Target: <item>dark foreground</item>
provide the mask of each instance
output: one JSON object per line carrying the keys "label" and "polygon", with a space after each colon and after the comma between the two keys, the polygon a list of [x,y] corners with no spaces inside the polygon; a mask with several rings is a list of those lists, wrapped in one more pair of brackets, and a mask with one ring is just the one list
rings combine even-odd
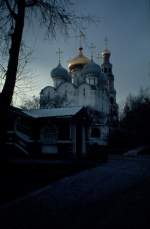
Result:
{"label": "dark foreground", "polygon": [[70,176],[83,170],[96,166],[97,162],[93,162],[82,160],[78,161],[68,161],[48,159],[30,159],[14,160],[10,159],[9,162],[1,163],[0,166],[0,206],[11,201],[28,194],[43,187],[53,182],[63,178],[63,177]]}
{"label": "dark foreground", "polygon": [[106,164],[100,166],[63,179],[48,186],[46,188],[27,196],[27,197],[6,205],[0,208],[0,228],[13,229],[24,229],[69,228],[126,228],[149,228],[150,226],[149,214],[150,208],[150,158],[145,158],[135,159],[127,158],[125,159],[111,160]]}

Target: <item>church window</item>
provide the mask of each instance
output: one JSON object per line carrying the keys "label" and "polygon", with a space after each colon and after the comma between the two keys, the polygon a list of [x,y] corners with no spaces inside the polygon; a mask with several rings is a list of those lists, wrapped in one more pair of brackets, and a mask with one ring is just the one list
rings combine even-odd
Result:
{"label": "church window", "polygon": [[111,68],[109,68],[109,73],[111,73]]}
{"label": "church window", "polygon": [[67,97],[67,90],[65,90],[65,97]]}
{"label": "church window", "polygon": [[89,78],[87,78],[86,81],[89,85]]}
{"label": "church window", "polygon": [[92,127],[91,130],[91,137],[95,138],[99,138],[100,136],[100,129],[96,127]]}
{"label": "church window", "polygon": [[94,85],[95,81],[96,80],[92,78],[88,79],[90,80],[89,84],[92,85]]}
{"label": "church window", "polygon": [[97,85],[97,78],[94,78],[94,86]]}
{"label": "church window", "polygon": [[114,98],[112,97],[110,97],[110,103],[113,104],[114,102]]}
{"label": "church window", "polygon": [[107,73],[107,68],[105,66],[104,70],[104,73]]}
{"label": "church window", "polygon": [[83,96],[85,96],[85,87],[83,90]]}

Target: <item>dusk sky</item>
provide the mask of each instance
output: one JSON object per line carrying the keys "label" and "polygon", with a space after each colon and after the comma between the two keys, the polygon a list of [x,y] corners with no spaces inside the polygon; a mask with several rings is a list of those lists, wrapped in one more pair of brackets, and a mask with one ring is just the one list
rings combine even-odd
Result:
{"label": "dusk sky", "polygon": [[[117,100],[119,103],[123,101],[129,93],[136,94],[142,86],[144,88],[150,86],[150,9],[149,0],[91,0],[75,0],[75,9],[77,14],[87,15],[88,14],[101,20],[95,24],[87,26],[86,24],[84,32],[87,37],[83,43],[84,54],[90,58],[91,52],[89,47],[92,42],[96,46],[95,59],[94,57],[95,63],[99,61],[96,57],[97,53],[99,53],[105,48],[104,41],[106,36],[108,39],[108,48],[111,52],[111,62],[113,65],[113,71],[115,78],[115,87],[117,91]],[[58,63],[58,57],[56,53],[59,47],[63,52],[61,63],[67,69],[67,61],[78,54],[79,40],[76,36],[77,34],[71,34],[69,38],[61,36],[59,32],[57,34],[57,38],[52,40],[45,40],[39,31],[33,30],[33,36],[30,32],[27,37],[28,45],[33,48],[34,51],[30,68],[34,76],[33,83],[33,94],[38,95],[41,89],[44,87],[52,84],[50,76],[50,72]]]}

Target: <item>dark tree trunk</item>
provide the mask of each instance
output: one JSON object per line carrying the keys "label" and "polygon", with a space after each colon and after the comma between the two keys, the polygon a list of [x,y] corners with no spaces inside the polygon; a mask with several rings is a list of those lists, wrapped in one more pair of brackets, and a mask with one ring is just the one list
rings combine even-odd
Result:
{"label": "dark tree trunk", "polygon": [[19,55],[22,37],[24,25],[25,11],[25,0],[19,0],[18,2],[17,0],[18,11],[16,16],[14,20],[15,20],[15,26],[14,31],[11,38],[11,46],[9,52],[9,57],[6,75],[6,78],[3,89],[0,95],[0,144],[4,143],[7,124],[7,120],[9,109],[12,99],[14,91],[16,80],[17,71],[18,65]]}
{"label": "dark tree trunk", "polygon": [[23,29],[24,25],[25,9],[25,0],[20,0],[22,1],[18,1],[18,13],[16,17],[15,24],[14,33],[13,31],[11,42],[11,47],[9,53],[9,58],[7,70],[6,75],[6,79],[2,92],[2,97],[4,97],[7,104],[8,105],[10,105],[12,98],[14,90],[16,79],[18,63],[20,49],[22,37]]}

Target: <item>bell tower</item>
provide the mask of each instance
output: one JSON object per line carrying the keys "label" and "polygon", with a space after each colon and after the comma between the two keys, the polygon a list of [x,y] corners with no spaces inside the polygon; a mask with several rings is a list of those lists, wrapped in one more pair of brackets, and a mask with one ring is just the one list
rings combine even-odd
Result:
{"label": "bell tower", "polygon": [[108,46],[108,40],[109,39],[105,38],[105,48],[102,53],[102,62],[101,66],[102,72],[106,77],[108,83],[107,86],[108,84],[108,89],[110,93],[114,91],[114,76],[112,72],[112,64],[110,62],[111,53],[107,46]]}
{"label": "bell tower", "polygon": [[105,76],[107,80],[107,88],[109,96],[109,117],[110,125],[114,126],[116,122],[117,124],[118,118],[118,107],[116,101],[116,91],[114,87],[114,76],[112,70],[112,64],[110,62],[111,53],[109,49],[108,48],[108,40],[109,39],[105,38],[105,48],[102,53],[102,62],[101,66],[102,72]]}

